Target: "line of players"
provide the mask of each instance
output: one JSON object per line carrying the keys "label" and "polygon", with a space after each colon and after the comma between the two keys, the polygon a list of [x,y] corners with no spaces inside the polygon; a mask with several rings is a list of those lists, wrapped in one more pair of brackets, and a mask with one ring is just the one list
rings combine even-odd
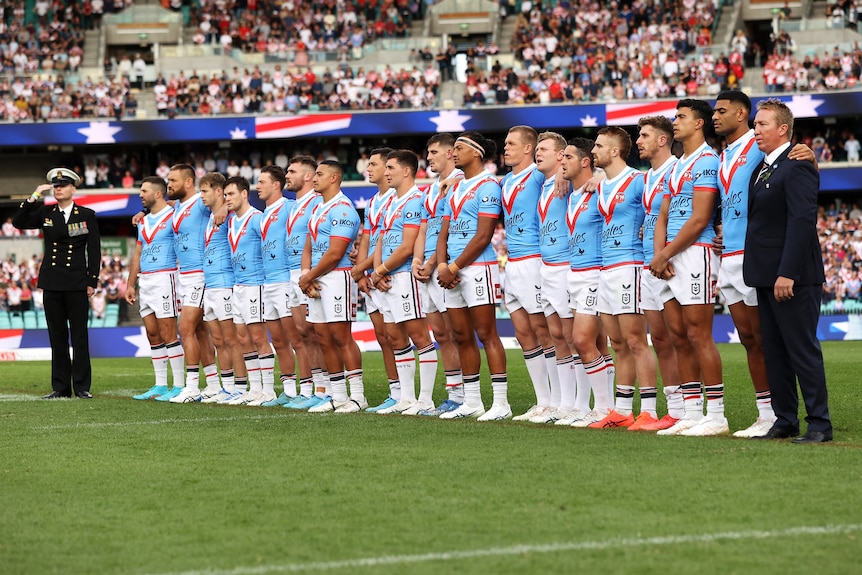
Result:
{"label": "line of players", "polygon": [[[504,221],[508,247],[505,300],[536,396],[536,404],[515,420],[597,428],[624,427],[670,435],[726,435],[721,360],[711,334],[716,287],[719,282],[748,356],[758,412],[757,422],[734,435],[749,438],[766,434],[774,421],[760,344],[756,296],[742,281],[748,183],[763,158],[747,125],[752,103],[742,92],[720,93],[714,110],[705,102],[688,98],[678,103],[676,118],[648,117],[639,121],[638,153],[652,166],[645,174],[625,164],[633,142],[625,130],[610,126],[599,131],[595,142],[516,125],[507,134],[502,155],[511,172],[499,182],[483,165],[497,154],[495,143],[474,132],[434,135],[427,143],[427,161],[438,178],[423,194],[413,182],[419,161],[413,151],[382,148],[371,151],[367,176],[379,189],[366,207],[364,224],[340,188],[343,172],[338,162],[293,158],[286,173],[276,166],[264,167],[256,191],[267,206],[262,213],[248,203],[249,182],[207,173],[196,192],[193,168],[174,165],[167,180],[145,178],[140,192],[144,208],[130,274],[139,276],[139,294],[131,287],[126,299],[139,297],[156,373],[155,386],[135,399],[276,406],[320,412],[369,412],[496,420],[513,417],[507,398],[506,356],[496,330],[495,307],[501,297],[499,271],[491,240],[498,220]],[[370,408],[364,394],[361,355],[349,327],[356,314],[357,290],[362,290],[383,355],[391,394],[380,405]],[[487,412],[480,396],[478,338],[485,348],[494,402]],[[439,358],[428,327],[434,334],[445,370],[447,397],[438,407],[431,401]],[[657,365],[661,372],[669,413],[660,419],[657,414]],[[705,142],[711,126],[728,144],[720,156]],[[282,368],[282,392],[275,394],[273,348]],[[632,400],[638,385],[642,409],[635,419]],[[203,364],[207,385],[200,390],[197,364]],[[671,155],[673,140],[683,144],[682,158]],[[183,303],[177,327],[176,289]],[[174,388],[167,388],[168,364],[173,370]],[[218,349],[221,381],[211,349]],[[282,190],[296,193],[296,201],[284,198]],[[594,167],[604,170],[604,178],[593,178]],[[351,262],[350,251],[358,237],[358,251]],[[805,147],[795,156],[812,159]]]}

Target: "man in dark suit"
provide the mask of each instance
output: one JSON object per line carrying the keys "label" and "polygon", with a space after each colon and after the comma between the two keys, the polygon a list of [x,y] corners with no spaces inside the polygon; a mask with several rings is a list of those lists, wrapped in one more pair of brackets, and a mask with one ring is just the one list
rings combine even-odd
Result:
{"label": "man in dark suit", "polygon": [[[45,313],[52,353],[52,393],[43,398],[50,399],[67,397],[90,398],[91,372],[87,325],[89,310],[89,299],[94,293],[98,280],[100,261],[100,238],[94,210],[74,204],[72,198],[81,179],[74,171],[66,168],[54,168],[47,173],[48,184],[39,185],[30,198],[22,202],[12,221],[17,229],[41,229],[44,237],[44,253],[37,286],[43,289]],[[43,196],[52,191],[58,202],[50,207],[39,202]],[[70,331],[74,360],[69,357]]]}
{"label": "man in dark suit", "polygon": [[794,118],[788,107],[779,100],[771,99],[759,102],[754,127],[756,142],[766,156],[763,167],[752,175],[749,194],[749,217],[745,243],[744,281],[757,290],[765,361],[776,421],[768,433],[759,439],[777,439],[795,436],[799,434],[797,380],[801,389],[807,413],[808,430],[806,434],[795,439],[793,443],[820,443],[832,440],[833,432],[828,407],[826,381],[821,349],[816,332],[819,316],[822,285],[825,280],[821,252],[816,229],[819,174],[810,162],[788,160]]}

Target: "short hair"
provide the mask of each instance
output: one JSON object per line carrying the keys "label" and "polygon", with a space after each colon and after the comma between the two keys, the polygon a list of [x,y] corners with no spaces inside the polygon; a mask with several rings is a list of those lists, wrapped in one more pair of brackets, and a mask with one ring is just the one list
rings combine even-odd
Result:
{"label": "short hair", "polygon": [[776,119],[779,126],[785,124],[788,126],[788,139],[792,136],[793,132],[794,118],[792,112],[784,102],[775,98],[771,98],[759,101],[757,105],[758,111],[763,110],[772,110],[775,114]]}
{"label": "short hair", "polygon": [[404,149],[391,151],[387,156],[386,160],[394,160],[403,166],[410,168],[412,175],[415,175],[418,169],[418,158],[414,151]]}
{"label": "short hair", "polygon": [[616,141],[617,146],[620,148],[620,157],[626,160],[631,150],[632,144],[631,136],[623,129],[617,126],[609,126],[599,130],[597,135],[604,135]]}
{"label": "short hair", "polygon": [[279,183],[280,188],[283,190],[285,185],[286,178],[284,169],[279,166],[275,165],[268,165],[261,168],[261,174],[266,173],[270,175],[275,181]]}
{"label": "short hair", "polygon": [[240,192],[244,191],[249,192],[251,187],[249,181],[245,178],[241,176],[236,176],[229,178],[225,181],[224,188],[225,189],[230,185],[235,185]]}
{"label": "short hair", "polygon": [[220,188],[224,189],[226,179],[224,175],[219,172],[209,172],[202,176],[198,183],[199,187],[206,185],[214,189]]}
{"label": "short hair", "polygon": [[497,147],[494,141],[486,138],[480,133],[476,131],[468,131],[460,134],[458,138],[463,138],[471,140],[480,146],[483,150],[482,160],[495,159]]}
{"label": "short hair", "polygon": [[196,179],[196,174],[195,170],[191,165],[187,164],[175,164],[170,168],[170,172],[177,171],[185,172],[185,178],[191,178],[194,183]]}
{"label": "short hair", "polygon": [[691,109],[696,115],[700,119],[704,121],[704,130],[706,130],[708,125],[710,125],[713,113],[713,109],[706,101],[697,99],[686,98],[679,101],[677,105],[676,109],[685,108]]}
{"label": "short hair", "polygon": [[594,158],[592,153],[592,149],[594,146],[594,141],[583,137],[576,137],[569,140],[567,144],[574,147],[579,158],[581,159],[588,158],[590,162],[590,168],[594,169]]}
{"label": "short hair", "polygon": [[673,125],[670,119],[662,115],[655,116],[649,116],[643,117],[638,121],[638,125],[641,129],[645,126],[649,126],[660,132],[661,132],[668,136],[669,140],[673,140]]}
{"label": "short hair", "polygon": [[161,193],[163,197],[167,197],[167,186],[165,181],[163,178],[156,176],[149,176],[142,179],[142,184],[149,184],[156,188],[156,190]]}
{"label": "short hair", "polygon": [[387,147],[378,147],[380,148],[375,148],[370,151],[369,158],[375,155],[379,155],[385,159],[394,149]]}
{"label": "short hair", "polygon": [[291,158],[288,165],[295,164],[299,164],[307,166],[313,171],[317,169],[317,161],[312,157],[308,155],[299,155]]}
{"label": "short hair", "polygon": [[434,144],[438,144],[443,147],[448,148],[452,148],[455,142],[455,138],[452,134],[446,133],[436,133],[429,138],[426,144],[426,148]]}
{"label": "short hair", "polygon": [[335,171],[339,177],[339,178],[343,178],[344,170],[342,164],[335,160],[324,160],[319,163],[318,167],[322,166],[326,166]]}
{"label": "short hair", "polygon": [[549,131],[545,131],[538,135],[538,143],[547,140],[552,140],[554,144],[554,148],[558,151],[562,150],[566,147],[567,143],[564,137],[560,134],[556,132]]}
{"label": "short hair", "polygon": [[748,95],[739,90],[726,90],[719,93],[715,100],[727,100],[741,104],[747,111],[750,114],[752,107],[751,101]]}
{"label": "short hair", "polygon": [[534,128],[524,125],[518,125],[511,127],[508,131],[508,133],[518,133],[524,142],[531,145],[535,149],[536,146],[539,140],[539,134]]}

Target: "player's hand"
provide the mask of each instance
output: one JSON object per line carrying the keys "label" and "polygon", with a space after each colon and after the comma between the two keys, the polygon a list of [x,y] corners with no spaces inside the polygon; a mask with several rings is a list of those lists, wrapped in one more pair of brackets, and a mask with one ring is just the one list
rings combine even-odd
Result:
{"label": "player's hand", "polygon": [[391,281],[392,280],[391,276],[387,274],[381,278],[379,280],[376,285],[377,290],[381,292],[387,292],[392,288]]}
{"label": "player's hand", "polygon": [[216,226],[220,226],[226,221],[229,212],[225,203],[218,211],[213,213],[213,221]]}
{"label": "player's hand", "polygon": [[357,280],[357,284],[358,290],[366,294],[370,292],[372,288],[369,278],[363,274],[361,278]]}
{"label": "player's hand", "polygon": [[[130,305],[134,305],[136,301],[136,292],[135,288],[131,286],[127,286],[126,292],[124,298]],[[89,288],[88,291],[89,293]]]}
{"label": "player's hand", "polygon": [[720,232],[718,232],[713,239],[712,244],[712,250],[716,255],[720,257],[722,253],[724,248],[723,239],[723,234]]}
{"label": "player's hand", "polygon": [[146,215],[142,212],[140,211],[133,215],[131,222],[133,226],[137,226],[145,216]]}
{"label": "player's hand", "polygon": [[348,254],[348,258],[351,263],[355,266],[358,260],[358,248],[355,242],[351,248]]}
{"label": "player's hand", "polygon": [[425,283],[429,281],[431,277],[431,273],[433,269],[430,262],[425,262],[424,264],[420,264],[417,262],[411,266],[411,272],[414,278],[418,281]]}
{"label": "player's hand", "polygon": [[813,150],[801,143],[793,146],[788,154],[788,159],[810,162],[816,166],[816,157]]}
{"label": "player's hand", "polygon": [[358,266],[354,265],[350,272],[351,276],[358,285],[361,279],[365,277],[364,270],[359,269]]}
{"label": "player's hand", "polygon": [[447,265],[443,264],[438,265],[438,284],[445,289],[452,289],[457,283],[458,274],[452,272]]}
{"label": "player's hand", "polygon": [[672,267],[668,259],[660,253],[657,253],[649,264],[650,273],[654,276],[661,279],[667,279],[671,276],[666,275]]}

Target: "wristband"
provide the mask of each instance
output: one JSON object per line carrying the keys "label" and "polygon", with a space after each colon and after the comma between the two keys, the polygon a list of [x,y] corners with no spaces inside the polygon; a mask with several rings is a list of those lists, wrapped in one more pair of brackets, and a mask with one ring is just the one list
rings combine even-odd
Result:
{"label": "wristband", "polygon": [[34,201],[38,201],[42,200],[43,197],[41,193],[37,190],[32,193],[31,197]]}
{"label": "wristband", "polygon": [[377,267],[374,271],[377,275],[381,277],[385,275],[388,271],[385,266],[382,263],[381,265]]}
{"label": "wristband", "polygon": [[421,266],[425,263],[423,261],[417,258],[414,258],[412,261],[413,266],[417,265]]}
{"label": "wristband", "polygon": [[448,266],[449,271],[453,274],[457,274],[457,273],[461,268],[453,260]]}

